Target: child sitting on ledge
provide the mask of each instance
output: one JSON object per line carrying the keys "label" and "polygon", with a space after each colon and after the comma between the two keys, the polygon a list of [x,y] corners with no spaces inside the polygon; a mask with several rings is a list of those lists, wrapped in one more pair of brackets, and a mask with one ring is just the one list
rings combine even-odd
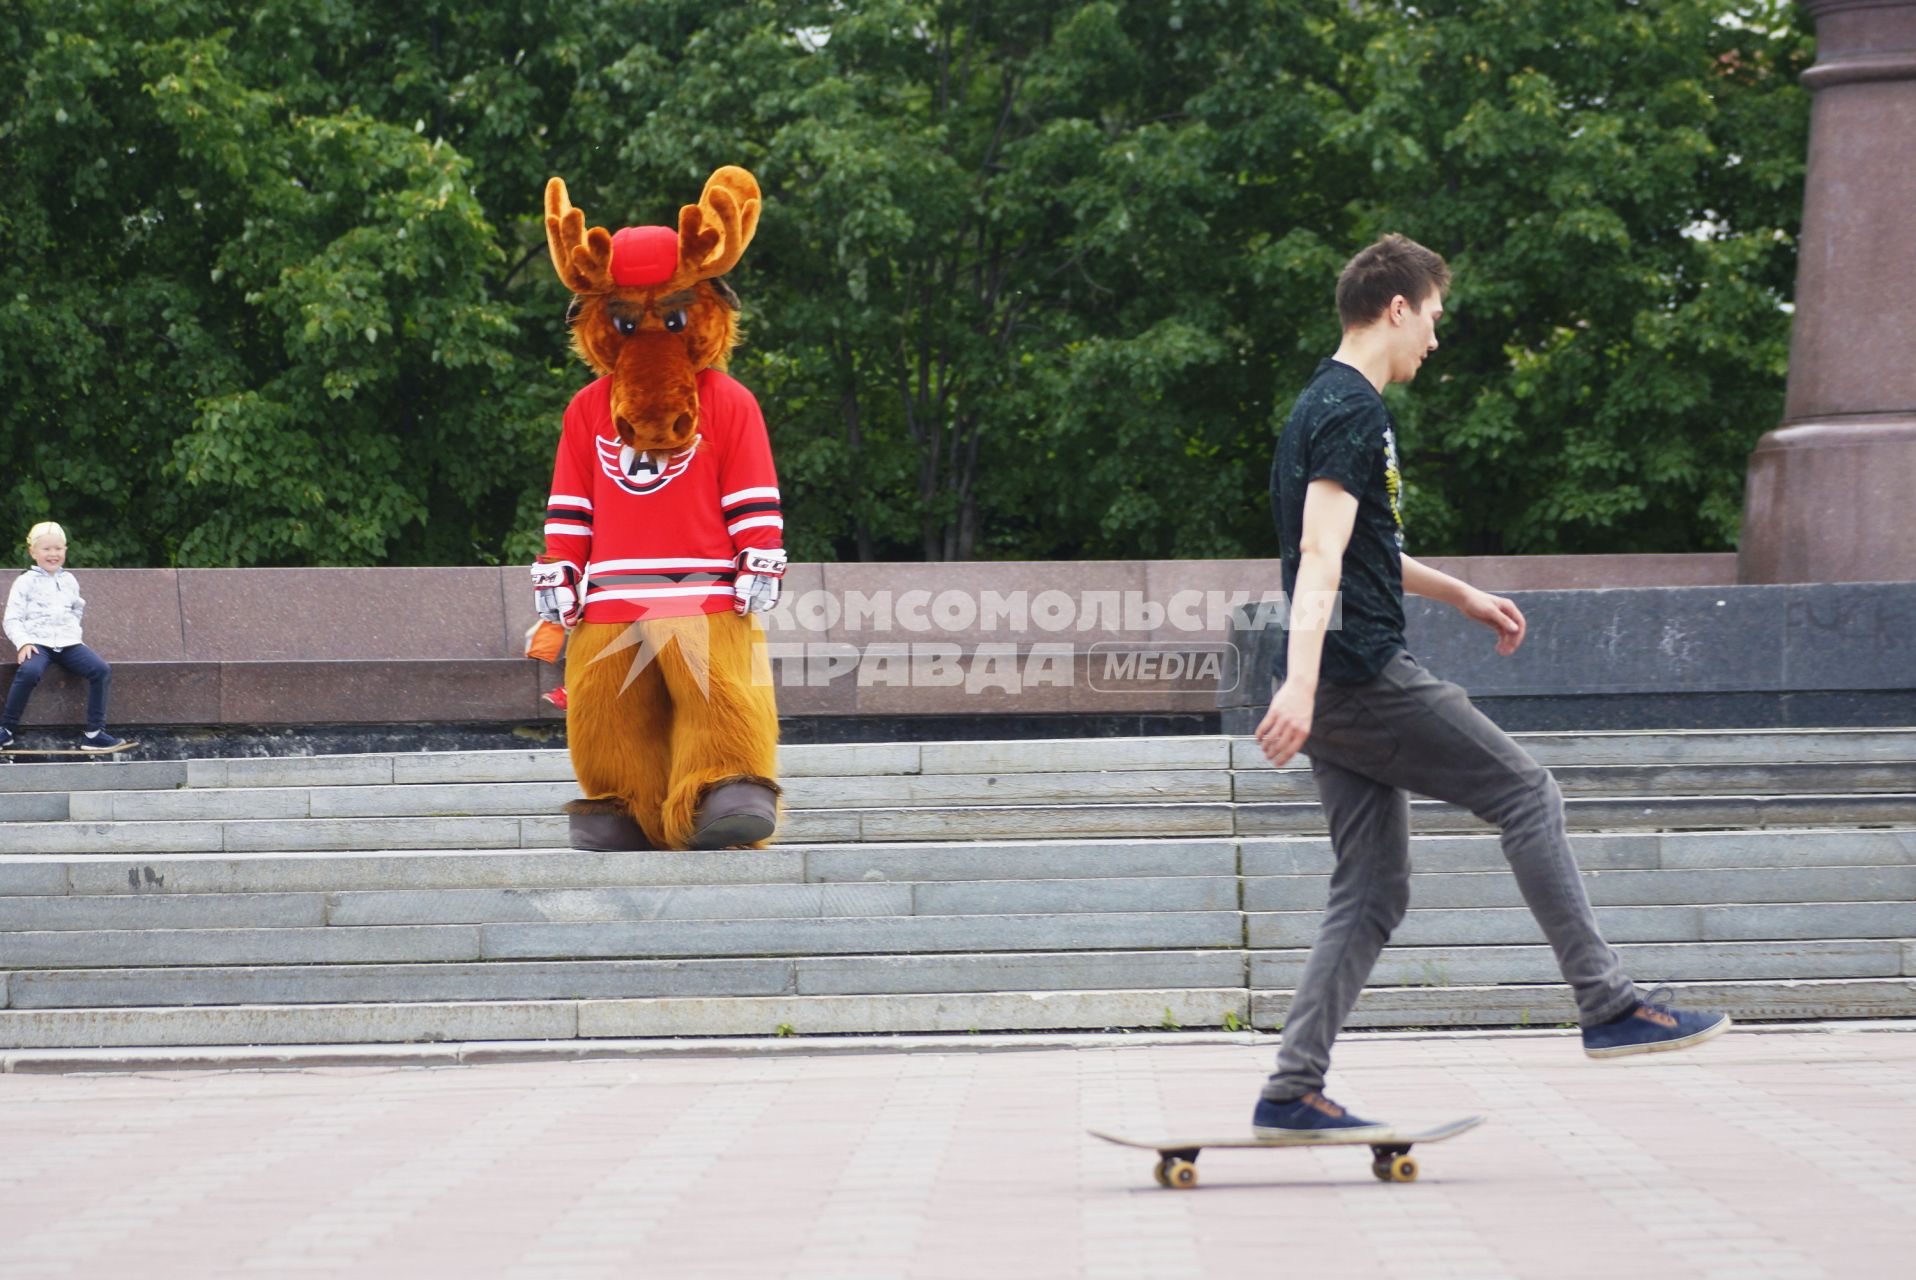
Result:
{"label": "child sitting on ledge", "polygon": [[26,540],[35,565],[17,578],[9,593],[4,615],[4,633],[18,651],[19,666],[0,715],[0,750],[11,748],[27,702],[51,662],[89,682],[86,730],[78,745],[85,752],[106,751],[122,745],[122,740],[106,732],[106,708],[111,675],[109,664],[81,642],[84,605],[75,577],[63,569],[68,543],[60,524],[49,521],[34,525]]}

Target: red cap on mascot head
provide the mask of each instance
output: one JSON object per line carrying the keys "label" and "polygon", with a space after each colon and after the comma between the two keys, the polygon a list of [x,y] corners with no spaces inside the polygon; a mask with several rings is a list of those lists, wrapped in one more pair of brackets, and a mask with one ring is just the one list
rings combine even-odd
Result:
{"label": "red cap on mascot head", "polygon": [[610,274],[614,284],[623,287],[648,287],[663,284],[672,277],[678,267],[678,233],[675,228],[662,226],[625,227],[613,235]]}

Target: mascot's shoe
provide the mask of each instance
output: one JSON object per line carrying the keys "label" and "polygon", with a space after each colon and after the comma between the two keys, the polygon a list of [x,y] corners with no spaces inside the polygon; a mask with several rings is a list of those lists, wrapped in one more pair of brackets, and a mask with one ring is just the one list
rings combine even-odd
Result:
{"label": "mascot's shoe", "polygon": [[575,850],[597,852],[644,851],[654,848],[640,826],[630,815],[603,802],[579,801],[567,806],[570,830],[569,847]]}
{"label": "mascot's shoe", "polygon": [[715,786],[706,794],[695,816],[691,848],[705,850],[750,845],[769,838],[776,828],[778,791],[762,782],[733,781]]}

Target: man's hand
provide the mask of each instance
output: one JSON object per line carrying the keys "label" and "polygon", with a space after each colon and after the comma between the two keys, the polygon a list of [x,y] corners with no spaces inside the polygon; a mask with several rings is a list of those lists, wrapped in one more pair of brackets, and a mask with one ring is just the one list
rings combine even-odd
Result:
{"label": "man's hand", "polygon": [[19,648],[17,656],[18,663],[23,664],[32,659],[38,653],[38,647],[32,644],[27,644]]}
{"label": "man's hand", "polygon": [[782,577],[786,571],[787,553],[781,549],[762,549],[748,548],[738,554],[734,591],[736,611],[740,616],[769,611],[777,605]]}
{"label": "man's hand", "polygon": [[576,568],[569,564],[555,563],[535,563],[530,567],[535,596],[535,606],[540,618],[567,628],[574,626],[582,614],[581,598],[577,588],[579,576]]}
{"label": "man's hand", "polygon": [[1522,643],[1527,631],[1527,622],[1514,601],[1472,588],[1458,607],[1466,617],[1490,627],[1498,632],[1497,652],[1502,656],[1511,656]]}
{"label": "man's hand", "polygon": [[1292,680],[1286,680],[1276,692],[1265,715],[1256,727],[1255,737],[1264,753],[1274,767],[1282,767],[1297,753],[1310,734],[1316,690],[1306,688]]}

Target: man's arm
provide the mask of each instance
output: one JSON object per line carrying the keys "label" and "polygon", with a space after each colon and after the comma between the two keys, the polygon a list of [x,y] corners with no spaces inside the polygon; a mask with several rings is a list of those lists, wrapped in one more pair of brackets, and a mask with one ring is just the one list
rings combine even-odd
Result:
{"label": "man's arm", "polygon": [[1423,564],[1406,554],[1401,556],[1402,583],[1406,593],[1431,599],[1459,608],[1469,592],[1473,590],[1466,582]]}
{"label": "man's arm", "polygon": [[1342,557],[1351,537],[1359,504],[1357,498],[1335,480],[1317,479],[1308,485],[1303,512],[1300,563],[1294,586],[1288,638],[1286,678],[1256,729],[1257,740],[1273,766],[1281,766],[1295,755],[1309,735],[1324,641],[1341,579]]}
{"label": "man's arm", "polygon": [[1527,632],[1527,622],[1515,603],[1503,597],[1491,595],[1403,554],[1401,558],[1403,587],[1406,592],[1451,605],[1470,618],[1498,631],[1498,653],[1508,657],[1520,646]]}

